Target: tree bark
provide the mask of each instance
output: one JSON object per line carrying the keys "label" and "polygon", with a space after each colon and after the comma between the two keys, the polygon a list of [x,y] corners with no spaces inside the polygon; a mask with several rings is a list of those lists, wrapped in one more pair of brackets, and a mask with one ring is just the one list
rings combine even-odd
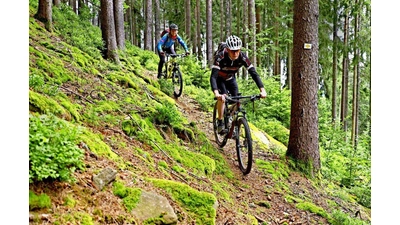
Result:
{"label": "tree bark", "polygon": [[332,67],[333,65],[332,72],[332,112],[331,110],[332,116],[332,122],[335,122],[337,117],[337,113],[336,115],[337,109],[336,105],[337,103],[337,61],[338,49],[337,51],[338,41],[337,31],[338,9],[337,11],[338,0],[334,0],[334,8],[333,29],[333,62]]}
{"label": "tree bark", "polygon": [[116,51],[117,50],[117,46],[115,30],[115,26],[113,8],[113,0],[101,0],[101,15],[100,13],[101,19],[101,23],[102,37],[104,41],[105,45],[105,50],[103,54],[105,58],[113,61],[119,64],[119,59],[118,55]]}
{"label": "tree bark", "polygon": [[348,103],[348,65],[349,59],[347,47],[348,43],[348,39],[349,31],[348,32],[349,26],[349,18],[348,14],[347,9],[345,9],[345,13],[344,32],[344,39],[343,41],[344,49],[342,67],[343,67],[342,76],[342,88],[341,109],[341,118],[342,127],[345,132],[347,131],[347,123]]}
{"label": "tree bark", "polygon": [[35,14],[35,18],[44,23],[45,27],[47,31],[52,32],[53,28],[52,21],[52,0],[39,0],[38,9],[37,13]]}
{"label": "tree bark", "polygon": [[189,42],[191,42],[191,38],[190,40],[191,34],[191,14],[191,1],[185,1],[185,34],[188,39]]}
{"label": "tree bark", "polygon": [[152,50],[152,31],[153,23],[152,14],[153,16],[152,9],[152,0],[146,0],[145,3],[145,23],[144,48],[146,50]]}
{"label": "tree bark", "polygon": [[318,91],[318,23],[319,11],[318,0],[296,0],[294,3],[294,17],[293,21],[294,25],[293,48],[293,69],[292,84],[290,132],[287,155],[295,159],[299,169],[304,169],[304,171],[314,177],[319,172],[321,167],[320,160],[319,144],[317,95]]}
{"label": "tree bark", "polygon": [[[354,41],[354,54],[353,63],[354,67],[353,78],[353,97],[352,118],[352,134],[351,139],[353,148],[355,149],[357,148],[358,132],[358,126],[359,104],[359,60],[360,56],[359,54],[360,50],[359,50],[357,45],[358,41]],[[359,18],[361,18],[356,13],[354,20],[354,40],[358,40],[359,26]],[[355,5],[358,5],[358,0],[355,0]]]}
{"label": "tree bark", "polygon": [[253,0],[248,0],[248,4],[249,20],[249,47],[251,50],[249,54],[252,54],[248,57],[251,59],[252,64],[256,67],[257,67],[256,52],[256,27],[255,8],[255,1]]}
{"label": "tree bark", "polygon": [[123,6],[123,0],[114,0],[114,13],[115,23],[116,35],[117,47],[122,50],[126,49],[125,48],[125,32],[124,25]]}
{"label": "tree bark", "polygon": [[206,47],[207,61],[209,66],[211,66],[213,62],[212,63],[213,55],[213,45],[212,26],[212,0],[207,0],[206,3],[206,41],[207,49]]}

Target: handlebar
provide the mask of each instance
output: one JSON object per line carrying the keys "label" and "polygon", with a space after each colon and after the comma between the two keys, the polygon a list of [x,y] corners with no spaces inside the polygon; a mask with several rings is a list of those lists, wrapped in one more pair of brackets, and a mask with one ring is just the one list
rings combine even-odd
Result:
{"label": "handlebar", "polygon": [[165,53],[166,58],[167,57],[172,57],[173,58],[178,57],[186,57],[187,56],[186,53],[178,54],[171,54]]}
{"label": "handlebar", "polygon": [[[253,101],[257,100],[261,98],[261,94],[257,94],[259,95],[242,96],[225,96],[226,100],[227,100],[231,103],[235,103],[240,102],[241,99],[250,99],[247,101]],[[214,100],[217,100],[216,96],[215,98],[214,96]]]}

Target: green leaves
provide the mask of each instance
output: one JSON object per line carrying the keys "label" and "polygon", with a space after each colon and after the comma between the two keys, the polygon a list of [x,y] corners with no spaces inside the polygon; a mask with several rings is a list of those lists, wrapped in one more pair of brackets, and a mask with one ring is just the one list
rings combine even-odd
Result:
{"label": "green leaves", "polygon": [[45,180],[46,179],[57,179],[63,181],[73,181],[72,173],[79,168],[83,168],[83,151],[76,145],[78,141],[79,129],[60,119],[53,115],[44,115],[38,116],[30,115],[29,122],[29,162],[30,166],[29,173],[29,182]]}

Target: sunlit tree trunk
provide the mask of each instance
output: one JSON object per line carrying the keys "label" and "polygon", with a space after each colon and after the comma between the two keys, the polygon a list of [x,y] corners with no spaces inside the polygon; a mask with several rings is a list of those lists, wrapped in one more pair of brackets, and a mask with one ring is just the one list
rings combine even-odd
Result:
{"label": "sunlit tree trunk", "polygon": [[152,14],[153,16],[152,9],[152,0],[146,0],[145,3],[145,23],[144,42],[144,49],[147,50],[152,50],[152,33],[153,23]]}
{"label": "sunlit tree trunk", "polygon": [[52,32],[53,28],[52,21],[52,0],[39,0],[38,9],[38,10],[34,17],[40,21],[43,22],[47,31]]}
{"label": "sunlit tree trunk", "polygon": [[117,47],[122,50],[125,49],[125,32],[124,25],[123,6],[123,0],[114,0],[114,15],[115,23],[116,35]]}
{"label": "sunlit tree trunk", "polygon": [[320,161],[319,142],[317,97],[318,89],[318,19],[319,15],[318,0],[296,0],[294,3],[294,16],[293,23],[294,27],[293,44],[293,74],[292,81],[291,110],[290,131],[287,155],[295,159],[299,169],[305,169],[305,172],[314,177],[320,171],[321,165]]}

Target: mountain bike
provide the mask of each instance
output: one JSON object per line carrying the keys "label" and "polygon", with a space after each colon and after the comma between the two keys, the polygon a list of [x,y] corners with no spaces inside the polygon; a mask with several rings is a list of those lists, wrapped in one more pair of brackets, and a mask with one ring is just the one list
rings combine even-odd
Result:
{"label": "mountain bike", "polygon": [[229,139],[236,139],[236,151],[238,159],[240,169],[244,175],[250,173],[252,166],[253,154],[252,143],[252,139],[250,129],[247,120],[246,115],[246,111],[243,106],[249,103],[261,98],[261,95],[242,96],[238,96],[231,96],[227,95],[226,98],[224,110],[224,116],[223,121],[227,130],[227,132],[223,134],[218,133],[217,129],[218,127],[218,118],[217,101],[215,104],[213,112],[213,128],[215,136],[216,142],[220,148],[224,147]]}
{"label": "mountain bike", "polygon": [[166,52],[165,57],[165,67],[162,72],[162,77],[165,79],[170,79],[172,80],[173,90],[174,96],[177,98],[181,96],[183,89],[183,83],[182,74],[180,70],[179,65],[177,58],[181,58],[186,56],[186,54],[185,53],[181,54],[167,54]]}

